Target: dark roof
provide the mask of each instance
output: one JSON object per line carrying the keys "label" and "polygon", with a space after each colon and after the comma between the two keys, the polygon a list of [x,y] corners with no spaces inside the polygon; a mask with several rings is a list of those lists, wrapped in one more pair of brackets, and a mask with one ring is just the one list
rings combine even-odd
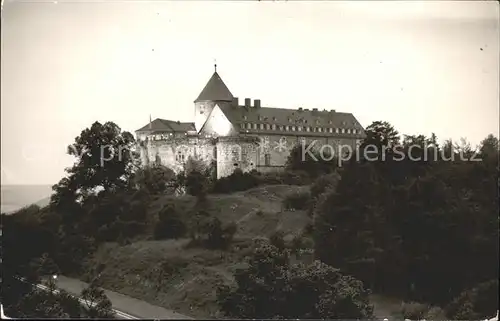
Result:
{"label": "dark roof", "polygon": [[216,71],[214,73],[205,86],[194,103],[201,101],[225,101],[232,102],[233,96]]}
{"label": "dark roof", "polygon": [[149,132],[153,131],[158,132],[181,132],[196,131],[194,123],[190,123],[168,120],[158,118],[150,123],[135,131],[138,132]]}
{"label": "dark roof", "polygon": [[[235,106],[230,103],[217,103],[230,122],[241,132],[247,132],[247,129],[241,129],[240,123],[274,124],[277,126],[276,130],[259,130],[248,129],[248,132],[269,133],[278,133],[283,134],[283,130],[279,130],[279,126],[308,126],[312,127],[356,129],[362,134],[364,131],[361,125],[351,113],[343,113],[332,111],[306,110],[287,109],[264,107],[257,108],[253,107],[247,108],[243,106]],[[328,136],[332,136],[332,133],[324,132],[303,131],[296,131],[292,132],[297,135]],[[347,135],[352,137],[352,133]]]}

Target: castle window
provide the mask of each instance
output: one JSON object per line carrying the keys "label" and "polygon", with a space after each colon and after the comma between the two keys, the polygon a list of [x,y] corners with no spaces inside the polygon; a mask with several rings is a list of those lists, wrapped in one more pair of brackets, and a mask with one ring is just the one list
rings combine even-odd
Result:
{"label": "castle window", "polygon": [[335,128],[335,131],[338,135],[339,131],[339,128]]}
{"label": "castle window", "polygon": [[276,124],[272,124],[272,130],[276,130]]}
{"label": "castle window", "polygon": [[243,123],[241,123],[240,126],[242,129],[245,129],[245,124]]}
{"label": "castle window", "polygon": [[320,127],[318,127],[318,132],[322,132],[322,128]]}
{"label": "castle window", "polygon": [[247,129],[251,129],[251,123],[247,123]]}
{"label": "castle window", "polygon": [[239,155],[238,151],[233,149],[231,152],[232,161],[234,162],[239,161]]}
{"label": "castle window", "polygon": [[352,131],[353,135],[354,134],[358,133],[356,131],[358,130],[354,129]]}
{"label": "castle window", "polygon": [[329,132],[332,133],[333,133],[333,128],[329,128]]}
{"label": "castle window", "polygon": [[282,125],[280,125],[279,128],[279,130],[283,131],[284,130],[284,126]]}
{"label": "castle window", "polygon": [[306,128],[307,133],[308,132],[310,132],[310,128],[311,129],[308,125]]}
{"label": "castle window", "polygon": [[265,160],[264,158],[265,164],[265,166],[269,166],[271,165],[270,158],[271,155],[269,154],[265,154]]}
{"label": "castle window", "polygon": [[289,126],[287,126],[289,125],[285,126],[285,130],[288,131],[289,131]]}
{"label": "castle window", "polygon": [[343,134],[345,133],[345,129],[343,127],[341,130],[342,135]]}
{"label": "castle window", "polygon": [[262,121],[263,117],[261,116],[259,116],[258,119],[260,121]]}
{"label": "castle window", "polygon": [[244,120],[247,120],[247,116],[245,114],[243,117]]}
{"label": "castle window", "polygon": [[293,132],[294,131],[296,130],[296,127],[294,126],[291,127]]}
{"label": "castle window", "polygon": [[260,129],[263,130],[264,128],[264,124],[260,124]]}
{"label": "castle window", "polygon": [[258,124],[254,123],[253,125],[253,129],[257,129]]}
{"label": "castle window", "polygon": [[302,126],[299,126],[297,127],[298,131],[302,131]]}
{"label": "castle window", "polygon": [[178,153],[176,155],[176,162],[178,162],[183,163],[185,160],[185,155],[186,154],[182,153],[182,151],[178,151]]}
{"label": "castle window", "polygon": [[347,133],[350,134],[351,132],[351,130],[349,129],[347,129]]}
{"label": "castle window", "polygon": [[268,124],[266,124],[266,130],[269,130],[270,129],[270,125]]}

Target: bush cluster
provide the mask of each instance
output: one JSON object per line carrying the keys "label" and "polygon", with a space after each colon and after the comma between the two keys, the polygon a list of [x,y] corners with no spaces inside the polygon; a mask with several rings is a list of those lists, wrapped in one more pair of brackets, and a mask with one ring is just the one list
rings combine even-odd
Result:
{"label": "bush cluster", "polygon": [[310,203],[311,197],[310,192],[306,191],[304,192],[293,192],[286,195],[283,201],[283,204],[286,210],[304,210],[308,208]]}
{"label": "bush cluster", "polygon": [[174,204],[166,204],[158,214],[158,220],[155,226],[154,231],[154,238],[158,240],[159,239],[176,239],[185,235],[187,231],[187,228],[182,216],[176,209]]}

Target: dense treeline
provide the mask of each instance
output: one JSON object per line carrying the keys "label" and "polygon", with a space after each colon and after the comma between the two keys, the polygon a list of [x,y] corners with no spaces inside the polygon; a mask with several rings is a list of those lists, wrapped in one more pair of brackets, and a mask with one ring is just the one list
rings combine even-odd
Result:
{"label": "dense treeline", "polygon": [[[301,145],[292,150],[284,173],[276,174],[243,173],[238,171],[226,178],[216,180],[212,169],[202,167],[191,159],[184,173],[176,174],[171,170],[158,164],[147,168],[140,168],[133,148],[134,138],[112,123],[95,123],[79,135],[67,151],[77,159],[66,175],[55,187],[51,203],[47,208],[28,207],[14,215],[2,216],[3,240],[3,285],[8,285],[1,298],[8,310],[28,316],[54,317],[82,314],[65,295],[51,299],[64,303],[60,309],[44,309],[31,298],[44,295],[15,280],[14,276],[23,276],[34,282],[53,272],[70,276],[85,273],[95,276],[97,271],[83,271],[86,262],[102,242],[116,241],[125,244],[144,234],[160,239],[190,237],[191,245],[227,250],[237,229],[236,224],[211,217],[206,210],[210,193],[228,193],[266,184],[311,184],[310,192],[290,194],[285,201],[284,209],[305,210],[312,219],[307,231],[313,236],[316,262],[310,266],[292,264],[284,241],[276,233],[269,244],[256,244],[255,251],[249,258],[249,266],[236,274],[236,287],[219,289],[220,308],[229,316],[251,318],[368,318],[373,315],[366,290],[443,307],[448,318],[475,319],[490,316],[497,310],[498,266],[498,139],[490,135],[482,142],[477,156],[468,144],[454,145],[449,141],[439,147],[436,137],[406,136],[400,142],[399,133],[387,122],[375,122],[366,129],[367,136],[359,150],[348,159],[332,158],[315,151],[302,160]],[[146,225],[149,205],[159,194],[187,193],[196,196],[196,203],[188,213],[170,203],[160,210],[153,230]],[[94,281],[91,293],[106,302]],[[107,146],[104,162],[100,157],[101,146]],[[321,290],[313,295],[306,291],[315,287]],[[129,152],[112,154],[125,146]],[[107,303],[103,303],[104,314],[110,311]],[[426,155],[428,160],[409,159]],[[298,237],[293,243],[298,247],[301,241]],[[288,310],[291,301],[294,308]]]}
{"label": "dense treeline", "polygon": [[[344,164],[338,186],[326,190],[313,209],[315,249],[316,255],[324,262],[360,279],[374,291],[398,296],[407,300],[424,302],[444,306],[458,296],[468,296],[461,293],[472,289],[487,281],[492,289],[499,284],[494,282],[498,277],[498,140],[490,135],[482,142],[477,154],[466,144],[454,145],[447,141],[443,146],[437,145],[435,137],[406,136],[400,144],[397,131],[387,123],[377,122],[367,128],[367,137],[358,152],[362,154],[359,161],[352,160]],[[494,315],[498,307],[498,295],[490,290],[489,297],[483,297],[480,305],[470,302],[469,311],[447,311],[449,318],[474,318]],[[379,152],[370,154],[368,161],[365,156],[370,146],[376,146]],[[415,160],[425,153],[429,154],[429,159]]]}

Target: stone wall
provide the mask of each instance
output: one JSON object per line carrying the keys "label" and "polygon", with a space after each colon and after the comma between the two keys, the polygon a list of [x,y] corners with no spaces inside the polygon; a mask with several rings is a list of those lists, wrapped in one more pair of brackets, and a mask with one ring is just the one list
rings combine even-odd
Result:
{"label": "stone wall", "polygon": [[233,137],[235,138],[227,137],[219,138],[216,146],[217,152],[217,178],[219,178],[231,175],[235,169],[239,168],[245,173],[257,168],[257,149],[256,138],[250,137]]}
{"label": "stone wall", "polygon": [[[184,170],[186,162],[190,156],[201,161],[208,166],[212,160],[217,160],[217,178],[225,177],[232,174],[237,167],[246,173],[254,169],[262,172],[281,171],[285,165],[291,150],[297,144],[302,143],[302,137],[294,135],[270,135],[254,136],[248,135],[246,136],[222,137],[216,138],[186,137],[144,142],[141,148],[141,162],[146,165],[158,162],[178,173]],[[306,137],[304,143],[309,144],[316,140],[314,148],[318,150],[323,148],[326,153],[332,150],[337,154],[339,145],[350,146],[353,150],[356,146],[356,139],[337,137]],[[322,146],[332,146],[326,148]]]}
{"label": "stone wall", "polygon": [[[322,147],[325,153],[333,151],[337,155],[341,145],[342,146],[349,146],[353,151],[356,147],[356,139],[352,138],[336,137],[305,137],[293,135],[263,135],[258,137],[260,145],[256,145],[256,158],[257,167],[276,167],[285,166],[289,155],[294,146],[303,142],[307,145],[308,144],[315,143],[311,149],[320,150]],[[347,151],[348,147],[344,147],[341,151]]]}
{"label": "stone wall", "polygon": [[172,169],[176,173],[183,171],[185,164],[189,157],[201,160],[205,165],[209,165],[212,160],[216,157],[215,152],[215,145],[213,139],[195,138],[173,138],[173,139],[158,141],[149,141],[146,143],[147,149],[146,158],[149,158],[150,163],[159,162],[163,165]]}

